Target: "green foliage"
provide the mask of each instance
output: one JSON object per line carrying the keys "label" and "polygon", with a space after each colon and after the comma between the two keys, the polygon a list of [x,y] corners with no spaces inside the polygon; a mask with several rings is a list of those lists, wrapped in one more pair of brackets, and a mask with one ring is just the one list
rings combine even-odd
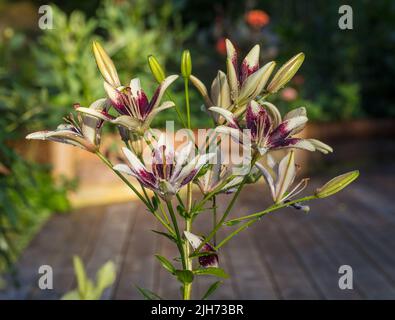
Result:
{"label": "green foliage", "polygon": [[116,276],[116,269],[114,263],[111,261],[106,262],[98,271],[96,274],[96,281],[95,283],[90,279],[88,277],[83,263],[78,256],[74,256],[73,261],[75,274],[77,281],[78,288],[67,293],[62,297],[62,300],[99,300],[102,296],[105,289],[109,287],[114,283]]}
{"label": "green foliage", "polygon": [[55,185],[47,166],[33,164],[23,159],[12,147],[16,139],[21,139],[26,128],[35,129],[35,121],[46,116],[45,109],[47,101],[46,91],[34,89],[26,85],[34,75],[34,70],[29,59],[21,58],[21,54],[27,47],[26,38],[20,34],[16,34],[10,29],[6,29],[0,36],[0,111],[2,115],[0,119],[0,272],[11,265],[18,255],[51,212],[60,212],[68,210],[69,206],[66,196],[66,192],[69,187],[67,183],[61,182]]}
{"label": "green foliage", "polygon": [[210,286],[204,295],[203,294],[202,300],[205,300],[215,292],[222,283],[221,281],[217,281],[215,282],[211,285]]}
{"label": "green foliage", "polygon": [[160,296],[153,292],[147,289],[136,286],[139,291],[143,296],[146,300],[163,300]]}
{"label": "green foliage", "polygon": [[227,278],[229,277],[223,269],[214,267],[210,267],[208,268],[203,268],[195,270],[194,269],[194,274],[199,275],[211,275],[216,276],[222,278]]}

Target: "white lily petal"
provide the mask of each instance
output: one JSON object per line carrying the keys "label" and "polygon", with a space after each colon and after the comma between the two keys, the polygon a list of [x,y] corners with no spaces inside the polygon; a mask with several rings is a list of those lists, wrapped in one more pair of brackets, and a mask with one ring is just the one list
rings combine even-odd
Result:
{"label": "white lily petal", "polygon": [[230,89],[227,78],[225,73],[221,71],[218,71],[218,73],[212,84],[211,89],[211,96],[213,104],[222,107],[226,109],[230,107],[232,103],[230,93]]}
{"label": "white lily petal", "polygon": [[184,234],[186,238],[194,250],[195,250],[200,246],[202,242],[201,238],[192,233],[188,231],[184,231]]}
{"label": "white lily petal", "polygon": [[113,169],[120,172],[130,175],[135,176],[135,175],[130,168],[130,167],[125,164],[118,164],[114,166],[113,165]]}
{"label": "white lily petal", "polygon": [[269,102],[262,102],[261,105],[265,106],[265,107],[269,114],[272,120],[273,128],[276,128],[282,121],[281,114],[278,109],[275,105]]}
{"label": "white lily petal", "polygon": [[132,131],[135,131],[139,129],[141,125],[141,122],[135,118],[126,115],[122,115],[118,117],[112,120],[111,119],[111,123],[122,126]]}
{"label": "white lily petal", "polygon": [[190,141],[178,151],[176,153],[175,158],[176,164],[175,168],[173,172],[173,177],[178,176],[185,162],[186,162],[190,155],[194,144]]}
{"label": "white lily petal", "polygon": [[141,170],[148,171],[135,154],[127,148],[123,146],[122,150],[130,165],[131,169],[137,172],[138,172]]}
{"label": "white lily petal", "polygon": [[280,202],[283,196],[293,182],[296,175],[296,169],[294,159],[294,151],[290,151],[280,162],[278,168],[278,173],[277,178],[275,184],[275,201],[276,203]]}
{"label": "white lily petal", "polygon": [[217,113],[224,117],[227,122],[233,127],[239,127],[238,123],[233,113],[228,110],[218,107],[210,107],[209,110]]}
{"label": "white lily petal", "polygon": [[237,101],[241,103],[246,100],[253,99],[261,93],[275,66],[275,62],[269,62],[264,66],[254,73],[247,78],[242,87]]}
{"label": "white lily petal", "polygon": [[262,164],[258,163],[256,163],[255,166],[259,169],[263,176],[270,190],[273,199],[275,202],[276,197],[275,186],[274,181],[272,176],[269,172]]}
{"label": "white lily petal", "polygon": [[192,75],[191,74],[190,79],[192,83],[200,93],[203,97],[205,102],[206,107],[209,107],[214,105],[214,104],[209,96],[208,91],[205,85],[196,77]]}
{"label": "white lily petal", "polygon": [[95,109],[83,107],[79,107],[75,109],[76,111],[87,115],[92,116],[99,119],[106,121],[110,121],[114,120],[110,117]]}
{"label": "white lily petal", "polygon": [[[155,93],[154,97],[152,98],[154,101],[152,107],[152,109],[154,109],[159,105],[162,98],[164,94],[167,89],[178,77],[178,75],[171,75],[167,77],[160,83],[159,87]],[[152,99],[151,102],[149,103],[152,103]]]}
{"label": "white lily petal", "polygon": [[312,144],[315,148],[317,150],[325,154],[333,152],[333,148],[317,139],[304,139],[306,140]]}
{"label": "white lily petal", "polygon": [[158,107],[152,110],[145,120],[144,121],[144,127],[147,128],[148,128],[156,115],[160,112],[167,109],[175,106],[174,102],[170,101],[165,101]]}
{"label": "white lily petal", "polygon": [[302,116],[307,117],[307,112],[305,107],[300,107],[295,109],[294,109],[290,111],[284,116],[284,120],[288,120],[292,118]]}

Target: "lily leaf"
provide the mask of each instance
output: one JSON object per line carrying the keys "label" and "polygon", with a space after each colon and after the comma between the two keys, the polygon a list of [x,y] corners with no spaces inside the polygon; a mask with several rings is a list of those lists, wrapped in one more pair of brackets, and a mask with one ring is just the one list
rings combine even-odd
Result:
{"label": "lily leaf", "polygon": [[174,242],[176,242],[176,240],[171,234],[155,230],[150,230],[155,233],[163,236]]}
{"label": "lily leaf", "polygon": [[194,277],[194,275],[192,271],[188,270],[177,270],[176,269],[175,274],[180,282],[185,284],[190,283],[193,281]]}
{"label": "lily leaf", "polygon": [[171,273],[174,274],[176,271],[175,267],[171,264],[171,262],[164,257],[160,255],[155,255],[155,256],[166,270],[167,270]]}
{"label": "lily leaf", "polygon": [[194,270],[194,274],[199,275],[211,275],[216,276],[222,278],[229,278],[229,275],[221,268],[209,267],[207,268]]}
{"label": "lily leaf", "polygon": [[216,291],[216,290],[222,283],[222,281],[217,281],[213,283],[208,289],[204,295],[203,294],[202,300],[205,300]]}
{"label": "lily leaf", "polygon": [[241,222],[240,220],[229,220],[231,221],[227,221],[223,223],[223,225],[228,226],[233,226]]}
{"label": "lily leaf", "polygon": [[148,300],[164,300],[160,296],[153,292],[147,289],[143,288],[140,287],[136,285],[136,287],[143,296]]}

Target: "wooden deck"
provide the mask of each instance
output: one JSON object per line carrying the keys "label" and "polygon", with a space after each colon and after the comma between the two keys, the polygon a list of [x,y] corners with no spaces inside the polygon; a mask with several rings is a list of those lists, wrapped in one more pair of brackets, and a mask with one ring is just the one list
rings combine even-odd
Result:
{"label": "wooden deck", "polygon": [[[393,201],[395,166],[389,162],[361,172],[361,177],[354,185],[330,199],[312,202],[310,214],[304,214],[292,209],[285,209],[264,218],[228,243],[220,253],[220,264],[231,276],[212,297],[220,299],[395,299],[395,207]],[[100,265],[111,258],[118,267],[116,284],[105,292],[105,299],[142,299],[133,284],[150,289],[166,298],[179,298],[179,284],[165,272],[152,255],[158,253],[167,257],[174,257],[176,253],[174,245],[163,237],[153,234],[150,230],[159,228],[152,217],[136,202],[80,210],[71,214],[54,216],[32,242],[17,264],[21,286],[17,288],[9,287],[0,293],[0,299],[57,299],[65,292],[76,286],[72,268],[72,254],[81,255],[92,277]],[[232,213],[233,217],[255,212],[265,207],[269,201],[263,197],[266,187],[261,184],[246,188]],[[45,264],[52,266],[54,273],[54,290],[41,291],[37,285],[39,266]],[[350,265],[354,270],[354,290],[340,290],[338,284],[340,265]],[[214,279],[209,277],[201,277],[194,287],[192,296],[199,299]],[[202,213],[193,232],[204,234],[210,229],[208,213]],[[318,185],[327,179],[321,175],[313,179]],[[226,201],[219,201],[222,208]]]}

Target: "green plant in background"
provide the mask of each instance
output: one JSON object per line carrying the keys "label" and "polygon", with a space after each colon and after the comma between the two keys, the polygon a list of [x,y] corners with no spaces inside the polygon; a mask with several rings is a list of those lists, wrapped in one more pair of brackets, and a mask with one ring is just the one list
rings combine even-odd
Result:
{"label": "green plant in background", "polygon": [[47,97],[45,90],[35,90],[26,85],[34,75],[34,70],[29,59],[21,59],[21,54],[26,48],[26,39],[23,35],[16,33],[11,29],[5,29],[1,35],[0,50],[0,111],[2,115],[0,119],[0,272],[10,268],[18,255],[51,212],[61,212],[69,209],[66,193],[69,184],[61,182],[56,186],[51,176],[49,167],[32,163],[24,159],[12,148],[26,129],[39,127],[41,120],[45,118]]}
{"label": "green plant in background", "polygon": [[62,300],[99,300],[102,296],[105,289],[109,287],[114,283],[116,276],[116,269],[115,264],[111,261],[106,262],[96,273],[96,282],[94,282],[88,278],[84,265],[82,261],[77,255],[73,257],[74,270],[77,282],[77,289],[71,291],[65,294],[62,298]]}
{"label": "green plant in background", "polygon": [[[97,14],[88,19],[83,12],[75,10],[69,15],[62,11],[57,6],[52,6],[54,18],[54,29],[46,30],[39,36],[37,43],[34,47],[33,53],[40,75],[37,79],[37,85],[49,92],[50,119],[47,124],[54,125],[59,116],[64,116],[71,105],[78,101],[83,106],[88,106],[90,102],[102,96],[104,91],[100,82],[97,77],[97,71],[89,43],[96,38],[104,42],[113,56],[116,62],[124,66],[120,75],[123,80],[133,76],[139,76],[143,84],[148,82],[149,71],[145,63],[149,54],[155,52],[163,65],[168,65],[176,62],[173,57],[172,52],[180,47],[193,30],[192,26],[182,26],[177,10],[170,0],[159,3],[153,0],[118,1],[108,0],[102,3],[97,10]],[[148,93],[152,93],[154,88],[148,88]],[[150,9],[155,6],[155,13]]]}

